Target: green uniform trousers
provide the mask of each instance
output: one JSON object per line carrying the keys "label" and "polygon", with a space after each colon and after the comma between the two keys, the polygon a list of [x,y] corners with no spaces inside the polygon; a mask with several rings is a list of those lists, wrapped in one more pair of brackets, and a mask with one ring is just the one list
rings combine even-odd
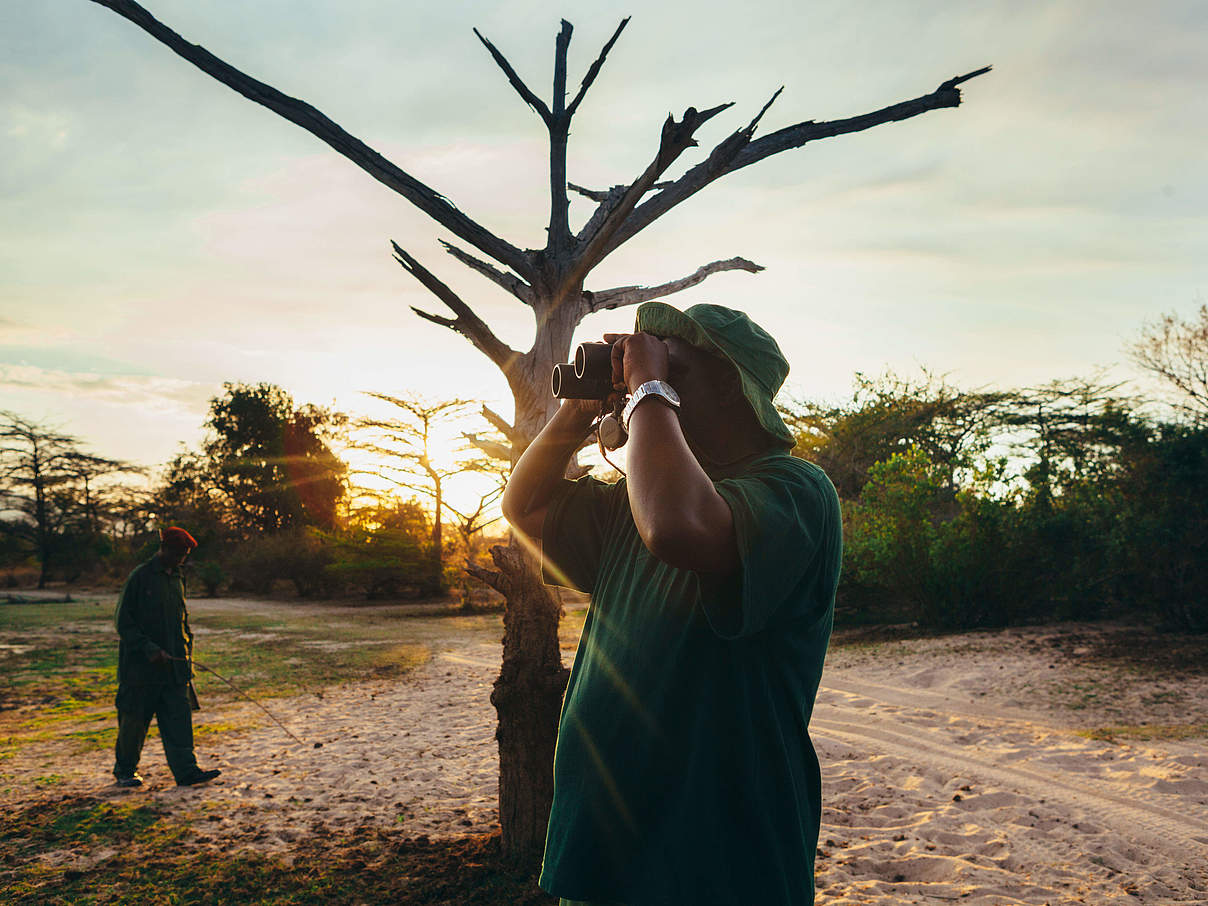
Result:
{"label": "green uniform trousers", "polygon": [[196,773],[198,769],[194,748],[191,707],[187,684],[172,684],[126,686],[118,692],[118,733],[115,748],[114,777],[128,777],[135,774],[151,719],[155,717],[169,768],[177,781]]}

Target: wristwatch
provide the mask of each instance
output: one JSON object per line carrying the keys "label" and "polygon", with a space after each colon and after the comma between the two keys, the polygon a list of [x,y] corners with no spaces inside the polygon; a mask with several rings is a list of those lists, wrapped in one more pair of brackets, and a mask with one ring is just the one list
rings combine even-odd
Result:
{"label": "wristwatch", "polygon": [[645,399],[649,397],[657,397],[674,409],[678,409],[681,403],[678,394],[668,383],[658,380],[644,382],[632,394],[622,413],[622,421],[627,433],[632,415],[637,406]]}

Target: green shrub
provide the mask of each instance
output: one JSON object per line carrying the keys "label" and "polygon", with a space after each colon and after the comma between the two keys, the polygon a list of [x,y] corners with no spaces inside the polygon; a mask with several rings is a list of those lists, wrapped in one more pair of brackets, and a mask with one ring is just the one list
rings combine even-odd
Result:
{"label": "green shrub", "polygon": [[213,560],[208,560],[194,563],[192,568],[193,572],[201,583],[208,597],[213,597],[217,595],[220,587],[228,578],[226,571],[221,564]]}

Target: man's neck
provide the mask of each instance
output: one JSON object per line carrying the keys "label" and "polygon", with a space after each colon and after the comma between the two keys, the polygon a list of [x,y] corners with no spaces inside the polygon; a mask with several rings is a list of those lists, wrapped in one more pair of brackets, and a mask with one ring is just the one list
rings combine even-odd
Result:
{"label": "man's neck", "polygon": [[[729,430],[723,429],[704,438],[693,438],[685,433],[685,438],[693,454],[707,473],[724,469],[764,451],[768,448],[762,437],[749,430]],[[723,419],[720,424],[726,424]]]}

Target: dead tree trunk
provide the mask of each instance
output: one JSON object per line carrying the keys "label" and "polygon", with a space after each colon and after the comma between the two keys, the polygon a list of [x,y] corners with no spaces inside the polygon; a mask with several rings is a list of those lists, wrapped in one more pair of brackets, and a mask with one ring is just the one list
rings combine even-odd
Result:
{"label": "dead tree trunk", "polygon": [[[542,118],[550,137],[550,199],[547,243],[543,249],[520,249],[484,229],[447,200],[348,133],[316,109],[242,73],[164,26],[133,0],[93,0],[123,16],[211,76],[307,130],[496,263],[483,260],[450,243],[443,243],[450,254],[532,308],[536,322],[534,345],[523,354],[506,346],[459,296],[404,250],[394,244],[395,258],[452,312],[453,318],[414,309],[419,317],[460,333],[504,372],[516,402],[513,423],[494,417],[511,442],[513,463],[554,411],[548,380],[553,364],[567,361],[573,329],[587,314],[670,295],[725,269],[758,272],[761,267],[741,257],[711,262],[690,275],[656,286],[629,285],[596,291],[584,290],[585,278],[611,252],[675,206],[724,175],[810,141],[858,131],[961,103],[960,83],[988,71],[989,67],[945,81],[933,92],[859,116],[827,122],[803,121],[754,140],[756,127],[772,100],[755,118],[723,139],[704,159],[673,180],[658,181],[683,152],[697,144],[693,133],[730,104],[699,110],[689,107],[678,121],[669,116],[663,127],[653,161],[635,180],[603,190],[582,189],[567,182],[566,152],[571,120],[629,19],[623,20],[586,73],[573,100],[566,102],[567,54],[573,27],[563,20],[556,42],[552,101],[549,106],[528,88],[505,58],[485,37],[475,31],[519,95]],[[496,569],[480,575],[507,597],[503,666],[491,697],[499,715],[500,813],[505,849],[520,860],[540,857],[552,791],[552,754],[567,671],[561,662],[557,641],[558,607],[540,580],[536,551],[515,536],[509,545],[492,550]],[[599,203],[594,213],[577,233],[571,233],[568,218],[568,187]]]}

